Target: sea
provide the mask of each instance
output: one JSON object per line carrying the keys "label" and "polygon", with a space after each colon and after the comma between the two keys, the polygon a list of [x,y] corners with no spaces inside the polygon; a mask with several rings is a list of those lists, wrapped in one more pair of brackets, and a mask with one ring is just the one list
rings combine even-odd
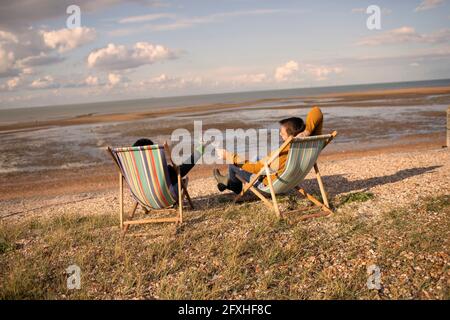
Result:
{"label": "sea", "polygon": [[[127,100],[109,101],[90,103],[14,108],[8,108],[0,109],[0,124],[5,124],[22,122],[52,120],[87,115],[93,115],[110,114],[132,112],[142,112],[161,109],[215,104],[219,103],[224,104],[248,103],[255,107],[260,105],[253,102],[266,99],[281,99],[286,98],[286,101],[273,103],[274,106],[294,104],[300,104],[304,101],[303,97],[307,97],[314,96],[337,93],[352,93],[376,90],[390,90],[417,87],[437,87],[450,85],[450,79],[441,79],[439,80],[368,84],[321,87],[258,91],[210,94],[155,98],[132,100]],[[273,105],[264,101],[259,104],[270,107]],[[327,101],[327,99],[318,99],[317,102]],[[291,99],[297,97],[299,99]]]}
{"label": "sea", "polygon": [[[150,138],[157,143],[171,142],[173,130],[183,128],[191,132],[194,121],[201,121],[205,129],[216,128],[222,131],[226,128],[250,128],[274,130],[278,128],[278,120],[295,115],[304,119],[311,105],[319,105],[324,114],[324,133],[338,130],[338,136],[328,148],[326,152],[341,152],[399,145],[404,143],[427,142],[437,138],[445,142],[446,122],[446,112],[450,104],[450,94],[431,94],[400,96],[372,97],[368,96],[356,98],[332,97],[334,93],[348,93],[421,87],[439,87],[450,86],[450,79],[441,80],[295,89],[229,93],[177,97],[101,102],[85,104],[6,109],[0,110],[0,125],[58,119],[91,114],[106,114],[147,111],[169,108],[219,104],[242,104],[239,108],[211,112],[205,111],[189,114],[172,114],[159,117],[128,121],[96,123],[66,126],[54,126],[21,130],[0,131],[0,175],[8,173],[78,168],[107,164],[112,161],[105,151],[106,146],[129,146],[139,138]],[[257,143],[250,143],[243,146],[237,145],[233,152],[254,154]],[[223,141],[224,147],[229,142]],[[325,94],[330,96],[319,97]]]}

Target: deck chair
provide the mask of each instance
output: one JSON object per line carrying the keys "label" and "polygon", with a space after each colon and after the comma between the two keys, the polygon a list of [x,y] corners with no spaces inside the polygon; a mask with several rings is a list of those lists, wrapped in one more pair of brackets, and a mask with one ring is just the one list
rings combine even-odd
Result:
{"label": "deck chair", "polygon": [[[318,156],[325,146],[338,134],[335,130],[332,134],[299,138],[290,137],[268,158],[260,172],[252,177],[248,183],[241,177],[237,174],[237,178],[243,183],[243,188],[241,193],[235,197],[235,202],[239,200],[248,190],[252,191],[267,206],[274,211],[277,216],[281,216],[276,196],[278,194],[286,193],[294,189],[309,200],[314,204],[323,210],[319,213],[302,216],[302,219],[328,215],[332,213],[328,201],[327,196],[319,170],[317,163]],[[313,167],[315,171],[323,202],[321,202],[303,189],[299,187],[300,184]],[[290,143],[290,148],[285,169],[281,175],[273,182],[271,178],[270,164],[276,160],[281,152]],[[268,177],[268,186],[260,187],[256,188],[254,185],[257,180],[264,175]],[[262,193],[270,194],[272,202],[270,202]],[[297,210],[290,213],[301,211]]]}
{"label": "deck chair", "polygon": [[[119,170],[120,228],[125,233],[130,225],[165,222],[183,223],[183,199],[187,198],[192,209],[193,205],[186,186],[185,180],[182,181],[178,167],[170,160],[176,171],[178,178],[178,182],[176,188],[171,184],[163,146],[155,145],[150,146],[115,148],[107,148]],[[178,215],[174,217],[162,218],[151,218],[136,220],[132,220],[138,206],[141,205],[147,214],[152,211],[177,211],[174,207],[178,203]],[[125,179],[135,200],[135,203],[128,220],[124,221],[123,184]]]}

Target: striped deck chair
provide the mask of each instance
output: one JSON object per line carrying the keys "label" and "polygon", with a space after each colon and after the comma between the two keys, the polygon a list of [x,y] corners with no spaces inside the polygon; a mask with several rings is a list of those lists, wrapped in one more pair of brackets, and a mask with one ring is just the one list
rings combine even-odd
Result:
{"label": "striped deck chair", "polygon": [[[117,166],[119,170],[120,227],[125,233],[130,225],[160,222],[171,222],[182,223],[183,205],[183,198],[187,198],[191,207],[193,206],[184,181],[182,180],[177,166],[173,162],[172,164],[177,172],[178,178],[177,186],[173,186],[170,181],[168,169],[163,146],[155,145],[135,147],[114,148],[108,147],[108,150]],[[152,218],[136,220],[132,220],[138,205],[141,205],[148,214],[151,210],[177,211],[172,207],[178,203],[178,214],[176,217],[162,218]],[[136,202],[129,217],[129,221],[124,221],[123,186],[124,179],[126,181],[130,189],[132,195]]]}
{"label": "striped deck chair", "polygon": [[[274,210],[277,216],[281,216],[276,197],[277,194],[286,193],[294,189],[309,200],[314,204],[323,210],[319,213],[307,215],[303,215],[302,219],[328,215],[332,213],[328,201],[327,196],[319,170],[317,163],[318,156],[325,146],[338,134],[335,130],[332,134],[299,138],[290,137],[282,144],[278,150],[273,153],[269,159],[265,162],[264,166],[258,174],[254,175],[248,183],[241,177],[237,175],[237,177],[243,184],[243,189],[241,193],[235,197],[235,202],[238,200],[249,190],[251,191],[266,204],[269,208]],[[300,184],[313,167],[315,171],[323,202],[322,203],[303,189],[299,187]],[[276,160],[280,153],[290,143],[290,148],[285,169],[281,175],[274,181],[271,180],[270,164]],[[265,175],[268,179],[268,186],[255,188],[254,184],[260,177]],[[272,199],[272,204],[263,194],[263,193],[270,194]],[[302,210],[292,211],[295,212]]]}

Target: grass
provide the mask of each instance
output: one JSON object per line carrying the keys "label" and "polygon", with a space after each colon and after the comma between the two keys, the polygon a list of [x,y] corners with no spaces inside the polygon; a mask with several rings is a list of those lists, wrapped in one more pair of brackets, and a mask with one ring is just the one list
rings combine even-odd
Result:
{"label": "grass", "polygon": [[341,197],[340,202],[341,205],[357,202],[365,202],[371,200],[375,198],[374,194],[369,192],[353,192],[355,193],[350,193],[345,195]]}
{"label": "grass", "polygon": [[433,212],[435,213],[439,212],[443,209],[448,206],[450,201],[450,196],[448,195],[444,195],[446,196],[438,197],[434,198],[427,202],[426,206],[426,210],[429,212]]}
{"label": "grass", "polygon": [[[186,223],[178,229],[173,225],[151,225],[132,228],[127,236],[122,240],[117,226],[118,220],[115,214],[91,215],[72,213],[56,217],[28,218],[13,222],[0,222],[0,299],[106,299],[110,298],[169,299],[408,299],[448,299],[450,219],[449,195],[425,199],[414,206],[394,209],[371,219],[360,217],[355,208],[341,208],[341,212],[331,217],[299,222],[293,217],[280,221],[260,203],[246,203],[234,205],[221,201],[206,210],[186,212]],[[76,263],[81,269],[81,290],[67,290],[65,268]],[[378,265],[382,273],[382,290],[368,290],[366,267],[372,264]],[[357,202],[374,196],[352,194],[346,202]],[[292,199],[286,198],[290,206],[294,206]]]}
{"label": "grass", "polygon": [[5,253],[10,249],[11,245],[6,239],[2,238],[0,238],[0,254],[4,254]]}

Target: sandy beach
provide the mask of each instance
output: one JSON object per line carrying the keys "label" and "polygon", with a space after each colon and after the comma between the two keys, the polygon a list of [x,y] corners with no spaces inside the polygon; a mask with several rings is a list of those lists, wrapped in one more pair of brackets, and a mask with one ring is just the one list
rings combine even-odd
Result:
{"label": "sandy beach", "polygon": [[[105,151],[106,145],[127,145],[141,135],[164,141],[177,126],[192,129],[193,120],[202,119],[206,128],[233,128],[270,127],[281,116],[307,113],[308,106],[284,105],[278,107],[222,106],[175,110],[149,114],[97,116],[3,127],[2,159],[12,161],[14,166],[3,166],[0,176],[0,264],[1,298],[24,297],[64,299],[80,298],[107,299],[115,298],[136,299],[256,299],[260,298],[287,299],[347,299],[443,299],[449,294],[448,196],[450,192],[450,152],[445,146],[445,114],[448,89],[433,89],[347,96],[318,103],[325,112],[325,130],[338,129],[339,135],[321,154],[318,162],[334,215],[305,221],[300,214],[315,213],[317,209],[293,194],[278,197],[282,212],[296,206],[302,213],[283,216],[282,221],[253,197],[246,197],[244,203],[234,204],[231,192],[220,193],[211,174],[214,165],[197,165],[189,175],[189,189],[195,208],[184,211],[183,226],[161,224],[133,227],[123,239],[118,226],[119,208],[118,172]],[[70,292],[65,287],[65,279],[61,270],[75,262],[83,269],[83,290]],[[381,291],[366,290],[366,267],[373,264],[379,265],[383,273]],[[302,184],[306,191],[317,195],[321,193],[312,171]],[[125,208],[128,213],[134,202],[128,190],[125,194]],[[30,273],[38,276],[27,282]],[[138,210],[139,217],[146,217],[142,210]],[[60,273],[57,281],[48,281]]]}
{"label": "sandy beach", "polygon": [[[417,150],[400,150],[370,154],[354,154],[348,157],[321,156],[319,164],[334,212],[332,216],[302,222],[296,215],[285,215],[281,222],[276,220],[273,212],[250,197],[243,204],[232,204],[233,194],[217,192],[213,178],[204,176],[197,171],[188,185],[196,210],[185,210],[183,226],[160,224],[132,228],[122,240],[118,226],[118,199],[117,175],[113,168],[96,168],[75,172],[62,172],[40,176],[40,182],[22,176],[10,177],[8,185],[2,185],[1,213],[0,222],[7,240],[6,248],[14,247],[0,258],[0,265],[10,276],[2,278],[6,286],[0,293],[4,297],[22,297],[33,288],[35,297],[63,299],[89,298],[100,299],[122,298],[129,299],[213,299],[222,298],[251,299],[267,297],[274,299],[331,299],[443,299],[448,295],[449,279],[448,196],[450,192],[450,155],[448,150],[438,147],[416,146]],[[45,280],[75,261],[82,268],[84,279],[82,291],[67,291],[63,276],[61,282]],[[383,273],[382,290],[366,290],[366,267],[373,264],[379,265]],[[313,174],[309,174],[302,186],[310,192],[318,194],[319,190]],[[17,279],[26,279],[28,271],[39,275],[35,281],[16,290]],[[279,199],[282,211],[291,206],[292,197]],[[132,206],[132,199],[127,191],[125,199],[126,213]],[[269,275],[278,286],[266,285],[264,281]],[[306,202],[300,202],[299,209],[313,210]],[[236,270],[242,270],[246,276],[236,280]],[[147,217],[139,209],[138,217]],[[228,290],[242,284],[242,289]],[[130,279],[130,283],[115,279]]]}
{"label": "sandy beach", "polygon": [[[281,101],[292,100],[294,101],[300,99],[307,104],[316,104],[331,107],[342,106],[342,102],[349,102],[355,107],[362,106],[357,104],[360,101],[376,99],[399,99],[404,101],[411,102],[408,99],[420,98],[426,95],[446,95],[450,94],[450,87],[420,87],[416,88],[410,88],[390,90],[345,93],[325,94],[319,96],[293,97],[281,99],[263,99],[241,103],[235,103],[191,106],[187,107],[162,108],[146,112],[134,112],[107,114],[87,114],[65,119],[59,119],[44,121],[38,121],[7,124],[0,124],[0,134],[3,132],[15,132],[19,130],[42,128],[54,126],[65,126],[100,123],[130,121],[151,118],[156,118],[178,114],[188,116],[207,114],[214,114],[218,112],[238,110],[254,110],[253,106],[263,103],[271,103],[276,104]],[[333,98],[332,102],[316,103],[316,101],[325,98]],[[301,108],[306,106],[293,105],[283,109]],[[372,106],[378,106],[381,104],[377,103]],[[371,106],[367,102],[364,106]]]}
{"label": "sandy beach", "polygon": [[[9,215],[17,211],[26,211],[36,206],[27,203],[40,203],[38,199],[73,194],[112,190],[116,184],[117,172],[105,150],[108,145],[130,144],[137,137],[155,137],[166,138],[176,127],[182,127],[192,130],[194,120],[203,120],[204,129],[211,127],[220,129],[235,128],[263,127],[285,114],[306,113],[310,104],[325,97],[301,97],[308,106],[283,105],[280,100],[269,101],[282,106],[267,108],[276,114],[261,113],[268,118],[246,121],[234,119],[235,109],[243,115],[259,111],[266,112],[267,107],[259,105],[260,101],[244,104],[214,105],[167,109],[141,113],[83,116],[40,123],[19,123],[14,125],[0,126],[0,137],[11,139],[2,154],[5,160],[25,158],[22,149],[32,156],[20,170],[4,171],[0,173],[2,182],[0,186],[1,216]],[[432,87],[347,94],[342,93],[331,96],[333,100],[322,100],[318,104],[325,111],[325,120],[324,131],[338,130],[340,136],[324,152],[321,161],[329,162],[402,152],[421,152],[428,153],[428,150],[437,150],[445,144],[445,112],[428,110],[429,107],[416,107],[417,111],[409,117],[398,119],[390,115],[394,107],[401,111],[402,105],[411,104],[411,99],[417,99],[416,103],[426,103],[431,95],[440,105],[449,101],[450,87]],[[80,135],[77,141],[80,145],[45,143],[54,134],[56,139],[60,139],[61,134],[70,134],[64,129],[75,130],[72,135]],[[190,175],[192,181],[209,177],[214,166],[201,165],[194,168]],[[101,125],[91,142],[84,138],[86,132],[93,131],[86,124]],[[38,142],[41,134],[44,140],[42,148],[35,151],[27,145],[27,139]],[[19,210],[11,210],[12,206],[6,205],[7,201],[19,201],[23,208]],[[427,127],[436,126],[431,130],[417,131],[416,125]],[[340,114],[348,112],[349,116],[335,117],[332,110],[338,110]],[[368,109],[375,110],[374,113],[357,113]],[[421,114],[421,122],[412,122],[413,116],[419,118]],[[84,147],[94,151],[80,154]],[[395,130],[392,135],[385,136],[387,130]],[[348,105],[349,111],[341,111],[342,107]],[[28,170],[26,164],[37,169]],[[90,158],[91,152],[95,152],[95,158]],[[220,111],[220,121],[215,115]],[[383,116],[380,112],[387,112],[387,117]],[[259,107],[252,110],[253,103]],[[150,119],[156,122],[146,122],[145,119]],[[389,105],[384,109],[379,109],[384,105]],[[399,113],[397,117],[403,117],[403,113]],[[43,130],[47,126],[52,129]]]}
{"label": "sandy beach", "polygon": [[441,0],[399,1],[376,3],[321,1],[188,1],[162,0],[44,1],[0,1],[0,300],[147,300],[146,311],[162,311],[170,318],[279,318],[302,310],[305,300],[450,300],[450,2]]}
{"label": "sandy beach", "polygon": [[[443,148],[436,144],[414,144],[400,148],[372,150],[341,154],[337,153],[327,154],[320,158],[320,167],[331,196],[335,197],[345,193],[357,191],[362,189],[378,192],[391,206],[413,204],[416,198],[437,193],[449,194],[450,190],[449,154],[447,148]],[[46,215],[61,211],[81,211],[91,214],[96,214],[104,211],[103,206],[110,209],[117,207],[118,173],[113,164],[109,166],[101,166],[84,169],[64,170],[27,174],[11,174],[6,176],[0,188],[0,218],[5,219],[11,218],[15,219],[31,215]],[[190,188],[193,198],[209,197],[213,198],[220,195],[211,176],[212,166],[205,166],[195,168],[190,176]],[[318,191],[312,179],[307,185]],[[364,182],[364,179],[377,181],[374,185]],[[310,173],[309,178],[314,178]]]}

